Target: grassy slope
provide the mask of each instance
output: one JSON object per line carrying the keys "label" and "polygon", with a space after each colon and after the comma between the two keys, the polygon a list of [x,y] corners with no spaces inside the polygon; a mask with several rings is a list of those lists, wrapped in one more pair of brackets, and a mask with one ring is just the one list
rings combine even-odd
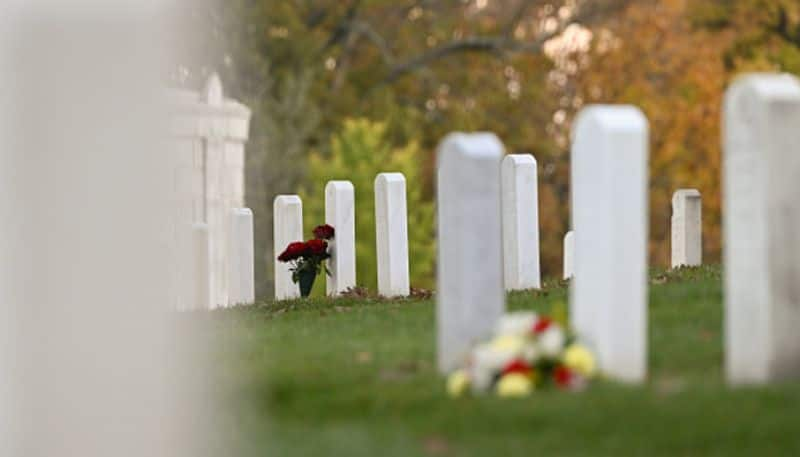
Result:
{"label": "grassy slope", "polygon": [[[343,300],[259,306],[222,313],[222,335],[226,340],[244,343],[225,355],[224,369],[236,383],[236,398],[241,401],[235,411],[238,442],[258,455],[383,456],[441,455],[446,456],[511,455],[800,455],[800,382],[766,388],[729,390],[722,381],[721,287],[718,268],[704,268],[655,277],[650,293],[650,381],[645,387],[628,387],[608,382],[597,383],[581,395],[547,391],[518,402],[487,397],[451,400],[443,393],[443,381],[434,370],[434,306],[431,300],[401,301]],[[541,292],[511,294],[510,308],[546,311],[565,300],[566,289],[558,283]]]}

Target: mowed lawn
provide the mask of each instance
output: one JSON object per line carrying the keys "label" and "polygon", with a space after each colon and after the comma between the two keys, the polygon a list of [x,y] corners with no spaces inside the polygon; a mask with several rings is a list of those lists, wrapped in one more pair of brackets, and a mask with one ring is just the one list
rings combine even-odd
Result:
{"label": "mowed lawn", "polygon": [[[723,381],[722,288],[718,266],[652,275],[649,317],[649,383],[635,388],[611,382],[596,382],[584,393],[541,391],[523,401],[488,397],[448,398],[444,390],[444,379],[435,372],[435,307],[433,299],[386,301],[371,299],[347,299],[267,304],[215,313],[222,345],[218,369],[232,382],[231,423],[226,426],[245,455],[286,456],[420,456],[715,455],[800,455],[800,383],[785,383],[765,388],[728,388]],[[509,308],[564,313],[567,290],[563,283],[554,283],[539,292],[513,293],[509,298]]]}

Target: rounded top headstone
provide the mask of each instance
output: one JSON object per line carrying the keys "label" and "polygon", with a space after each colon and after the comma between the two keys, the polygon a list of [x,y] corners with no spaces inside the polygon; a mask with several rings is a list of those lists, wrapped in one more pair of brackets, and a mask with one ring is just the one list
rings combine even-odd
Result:
{"label": "rounded top headstone", "polygon": [[503,161],[504,167],[506,164],[518,166],[525,165],[529,165],[536,166],[537,162],[535,158],[532,154],[510,154],[503,157]]}
{"label": "rounded top headstone", "polygon": [[343,180],[331,180],[326,185],[326,192],[333,190],[353,190],[354,187],[351,181]]}
{"label": "rounded top headstone", "polygon": [[646,117],[638,107],[631,105],[590,105],[580,111],[575,121],[572,133],[572,139],[575,141],[586,132],[590,132],[599,129],[605,131],[639,131],[648,129],[648,122]]}
{"label": "rounded top headstone", "polygon": [[737,116],[745,122],[750,122],[759,115],[755,111],[759,102],[768,102],[786,100],[800,100],[800,79],[790,74],[753,73],[737,77],[727,90],[724,99],[724,112],[729,117]]}
{"label": "rounded top headstone", "polygon": [[497,160],[498,157],[505,154],[505,149],[502,143],[496,135],[488,132],[468,133],[455,132],[446,136],[438,148],[438,159],[440,163],[443,162],[453,155],[457,155],[474,159],[482,159]]}
{"label": "rounded top headstone", "polygon": [[280,203],[287,204],[301,203],[301,198],[297,195],[277,195],[275,198],[273,203],[276,204]]}
{"label": "rounded top headstone", "polygon": [[397,172],[389,172],[385,173],[381,173],[376,176],[375,181],[376,184],[380,182],[390,183],[395,182],[405,182],[405,178],[403,173]]}

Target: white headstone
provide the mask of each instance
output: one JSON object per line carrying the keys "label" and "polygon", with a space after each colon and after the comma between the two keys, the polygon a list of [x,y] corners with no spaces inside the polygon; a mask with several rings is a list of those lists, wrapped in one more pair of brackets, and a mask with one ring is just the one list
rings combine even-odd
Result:
{"label": "white headstone", "polygon": [[571,279],[574,275],[574,251],[575,247],[574,236],[574,231],[570,231],[564,236],[563,243],[563,279]]}
{"label": "white headstone", "polygon": [[795,76],[758,74],[744,77],[736,81],[726,93],[724,111],[724,171],[725,351],[727,380],[734,384],[764,383],[787,378],[800,379],[800,252],[800,116],[800,82]]}
{"label": "white headstone", "polygon": [[507,290],[539,289],[541,285],[540,270],[538,203],[537,164],[534,157],[528,154],[507,155],[502,162],[502,210],[505,286]]}
{"label": "white headstone", "polygon": [[597,351],[601,369],[606,375],[623,381],[641,382],[646,378],[647,342],[648,137],[648,123],[641,111],[631,106],[590,106],[581,111],[575,122],[572,151],[572,216],[575,235],[575,266],[570,313],[571,324],[581,337]]}
{"label": "white headstone", "polygon": [[441,372],[450,372],[464,362],[472,345],[490,335],[492,328],[505,309],[505,297],[502,260],[500,167],[505,148],[495,135],[488,133],[463,134],[457,133],[447,136],[438,148],[438,266],[437,315],[438,367]]}
{"label": "white headstone", "polygon": [[388,297],[405,296],[410,294],[409,273],[407,214],[406,195],[406,180],[402,173],[381,173],[376,178],[374,186],[375,200],[376,239],[378,279],[378,290],[380,295]]}
{"label": "white headstone", "polygon": [[196,223],[192,225],[193,253],[193,257],[192,261],[193,269],[192,277],[193,281],[193,294],[191,306],[195,309],[208,309],[212,308],[211,279],[211,263],[210,240],[209,228],[207,224],[203,223]]}
{"label": "white headstone", "polygon": [[327,279],[327,295],[332,296],[340,294],[356,286],[355,216],[354,187],[350,181],[331,181],[326,184],[325,195],[325,215],[326,223],[334,227],[335,236],[331,243],[330,251],[332,256],[329,261],[330,275]]}
{"label": "white headstone", "polygon": [[291,242],[303,241],[303,216],[302,201],[298,195],[280,195],[275,198],[273,205],[274,245],[274,268],[275,276],[274,280],[275,300],[281,300],[292,299],[300,297],[299,286],[293,282],[289,264],[278,261],[277,258]]}
{"label": "white headstone", "polygon": [[702,203],[700,191],[693,189],[680,189],[674,193],[672,200],[671,239],[671,264],[673,268],[684,266],[698,266],[702,264]]}
{"label": "white headstone", "polygon": [[235,208],[230,211],[229,250],[229,260],[230,296],[229,305],[251,304],[255,302],[254,255],[254,245],[253,212],[248,208]]}

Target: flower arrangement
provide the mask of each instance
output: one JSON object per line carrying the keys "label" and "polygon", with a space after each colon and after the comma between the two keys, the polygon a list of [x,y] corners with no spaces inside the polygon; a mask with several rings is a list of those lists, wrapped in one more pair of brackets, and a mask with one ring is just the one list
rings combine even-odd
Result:
{"label": "flower arrangement", "polygon": [[584,346],[576,342],[559,324],[548,317],[540,316],[533,312],[518,312],[505,315],[497,323],[492,341],[474,347],[465,367],[452,373],[447,380],[447,391],[450,396],[457,397],[471,392],[478,393],[492,392],[501,397],[525,397],[538,389],[552,387],[571,391],[582,390],[596,374],[595,356]]}
{"label": "flower arrangement", "polygon": [[310,293],[317,275],[322,271],[330,274],[325,261],[331,257],[328,251],[328,241],[334,238],[335,231],[332,226],[326,224],[316,227],[313,231],[314,238],[305,242],[299,241],[290,243],[278,257],[279,261],[291,264],[292,279],[294,283],[299,284],[302,297],[307,297]]}

